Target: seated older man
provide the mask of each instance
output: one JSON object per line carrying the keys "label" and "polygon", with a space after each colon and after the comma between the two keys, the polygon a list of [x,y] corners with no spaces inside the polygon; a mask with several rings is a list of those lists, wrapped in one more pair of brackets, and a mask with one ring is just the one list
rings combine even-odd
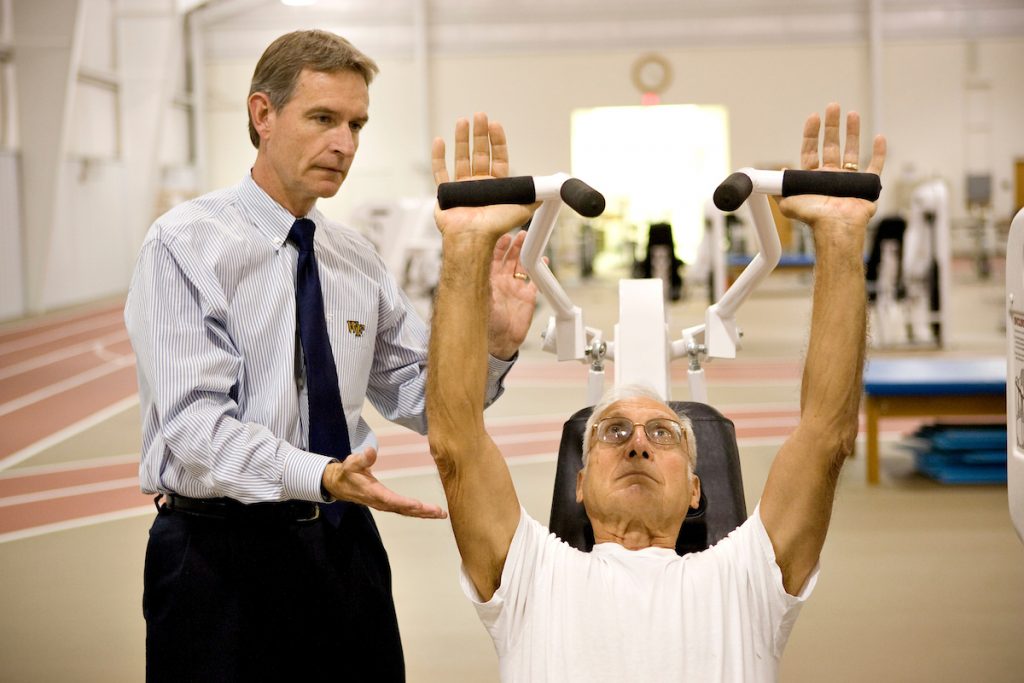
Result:
{"label": "seated older man", "polygon": [[[759,504],[745,523],[709,550],[680,557],[673,550],[688,507],[698,504],[700,485],[693,467],[697,454],[689,425],[655,395],[629,388],[596,406],[586,433],[585,462],[576,490],[594,529],[595,545],[591,553],[579,552],[552,535],[520,506],[505,460],[484,428],[483,413],[491,252],[508,248],[507,230],[528,220],[531,207],[497,206],[437,211],[445,253],[431,332],[427,402],[430,446],[443,482],[456,541],[463,560],[463,585],[495,643],[503,681],[763,681],[776,679],[779,660],[800,606],[814,585],[819,557],[828,528],[838,474],[855,441],[865,338],[865,288],[862,259],[865,228],[876,207],[864,200],[802,195],[779,201],[782,212],[811,226],[815,241],[816,267],[810,337],[803,376],[800,421],[775,458]],[[819,158],[820,116],[812,114],[804,125],[801,166],[841,172],[858,164],[859,120],[855,112],[847,116],[845,152],[840,151],[840,109],[834,103],[827,108]],[[456,127],[455,179],[505,174],[509,163],[502,127],[478,113],[474,122],[472,159],[467,121]],[[448,181],[443,141],[436,140],[432,151],[435,181]],[[867,171],[880,174],[885,156],[885,140],[878,136]],[[509,249],[506,266],[512,276],[518,242]],[[533,292],[523,291],[524,306]]]}

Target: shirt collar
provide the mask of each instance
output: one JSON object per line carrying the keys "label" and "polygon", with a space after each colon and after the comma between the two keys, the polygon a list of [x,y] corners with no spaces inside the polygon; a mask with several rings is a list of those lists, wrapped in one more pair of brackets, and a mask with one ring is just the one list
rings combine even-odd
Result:
{"label": "shirt collar", "polygon": [[670,558],[677,557],[677,553],[672,549],[653,546],[636,550],[629,550],[620,544],[613,542],[596,543],[592,548],[592,554],[597,555],[616,555],[624,557],[655,557]]}
{"label": "shirt collar", "polygon": [[[238,191],[242,206],[254,228],[269,239],[278,250],[283,246],[296,219],[293,215],[265,192],[255,181],[249,172],[238,186]],[[314,206],[305,217],[318,222],[319,213]]]}

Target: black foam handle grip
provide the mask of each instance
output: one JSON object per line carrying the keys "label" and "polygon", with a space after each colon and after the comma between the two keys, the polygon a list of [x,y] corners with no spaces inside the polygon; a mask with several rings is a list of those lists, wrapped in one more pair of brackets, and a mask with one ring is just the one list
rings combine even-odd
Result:
{"label": "black foam handle grip", "polygon": [[536,200],[536,190],[532,176],[515,176],[517,177],[497,178],[442,183],[438,187],[438,202],[442,210],[457,207],[478,207],[499,204],[533,204]]}
{"label": "black foam handle grip", "polygon": [[799,170],[786,170],[783,175],[782,196],[788,196],[804,194],[814,194],[838,197],[853,197],[873,201],[879,198],[881,190],[881,184],[879,176],[873,173],[847,172],[834,172]]}
{"label": "black foam handle grip", "polygon": [[753,184],[750,178],[745,173],[737,172],[727,177],[716,189],[713,195],[713,200],[716,207],[723,211],[735,211],[742,205],[753,191]]}
{"label": "black foam handle grip", "polygon": [[571,178],[564,182],[560,189],[560,196],[564,202],[582,216],[592,218],[599,216],[603,213],[606,204],[604,196],[599,192],[577,178]]}

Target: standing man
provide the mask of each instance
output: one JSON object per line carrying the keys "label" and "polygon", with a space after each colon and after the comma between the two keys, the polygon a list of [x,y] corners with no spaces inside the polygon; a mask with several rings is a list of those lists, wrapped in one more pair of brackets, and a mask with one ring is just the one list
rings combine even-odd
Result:
{"label": "standing man", "polygon": [[[258,152],[252,170],[235,186],[189,201],[159,218],[146,236],[131,284],[125,316],[138,364],[143,433],[140,479],[143,491],[160,495],[146,555],[143,609],[147,624],[147,678],[152,681],[306,680],[329,674],[345,681],[403,681],[404,665],[386,554],[368,507],[416,517],[442,518],[442,509],[391,492],[372,476],[377,441],[359,412],[367,397],[384,417],[422,433],[426,430],[424,403],[427,331],[369,243],[354,231],[330,221],[315,207],[316,199],[335,195],[349,172],[369,113],[368,87],[378,66],[344,39],[320,30],[286,34],[269,45],[256,67],[248,97],[249,135]],[[493,401],[529,326],[537,291],[533,285],[510,276],[522,242],[505,239],[495,251],[495,298],[491,320],[486,402]]]}
{"label": "standing man", "polygon": [[[812,590],[830,520],[840,468],[856,442],[865,342],[865,284],[862,258],[865,230],[876,205],[865,200],[807,195],[780,200],[781,211],[812,226],[816,258],[810,337],[803,374],[800,422],[776,455],[760,500],[748,521],[707,551],[679,557],[674,548],[688,508],[700,502],[700,484],[694,469],[698,455],[689,421],[647,392],[626,389],[597,405],[587,425],[576,494],[594,528],[594,551],[582,553],[553,536],[520,505],[506,462],[484,427],[482,398],[486,374],[485,325],[476,311],[486,305],[491,250],[498,237],[530,215],[528,207],[506,205],[436,211],[445,249],[430,344],[428,396],[431,447],[447,497],[454,535],[462,558],[462,586],[492,638],[498,654],[502,680],[560,683],[572,681],[772,681],[800,605]],[[847,115],[845,149],[840,145],[840,105],[830,103],[823,119],[815,113],[804,122],[800,166],[841,173],[859,169],[859,116]],[[455,180],[467,179],[468,136],[456,137]],[[885,138],[877,136],[865,172],[880,174],[885,160]],[[435,180],[448,182],[444,144],[437,139],[432,156]],[[488,138],[476,134],[472,158],[487,158]],[[506,155],[503,132],[494,126],[489,145]]]}

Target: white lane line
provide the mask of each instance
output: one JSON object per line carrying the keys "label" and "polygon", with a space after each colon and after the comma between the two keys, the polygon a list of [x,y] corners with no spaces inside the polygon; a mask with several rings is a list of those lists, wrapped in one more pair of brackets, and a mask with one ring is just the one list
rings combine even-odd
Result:
{"label": "white lane line", "polygon": [[[558,423],[565,423],[572,413],[530,415],[500,416],[499,417],[485,416],[486,427],[526,425],[551,422]],[[379,422],[375,419],[376,425],[371,424],[372,429],[379,439],[399,435],[411,436],[412,432],[407,428],[388,422]],[[371,411],[373,407],[367,407],[364,411],[364,418],[368,418],[367,414]]]}
{"label": "white lane line", "polygon": [[[155,515],[155,509],[151,503],[143,506],[71,520],[0,534],[0,544],[62,531],[86,527],[146,515]],[[377,477],[381,480],[420,476],[436,476],[436,468],[432,466],[418,466],[391,470],[383,470],[377,473]],[[509,466],[526,465],[554,462],[557,458],[555,454],[547,453],[534,455],[516,456],[507,459]],[[738,438],[739,447],[777,446],[784,442],[785,437]],[[900,435],[883,433],[884,437],[895,439]]]}
{"label": "white lane line", "polygon": [[139,488],[139,482],[138,477],[132,477],[53,489],[31,493],[4,497],[0,497],[0,508],[30,503],[41,502],[82,495],[125,488]]}
{"label": "white lane line", "polygon": [[[499,446],[542,441],[558,441],[561,436],[561,431],[545,431],[510,435],[495,436],[491,439]],[[382,457],[424,453],[429,453],[429,448],[426,439],[425,440],[399,446],[389,446],[385,443],[380,444],[378,456]]]}
{"label": "white lane line", "polygon": [[0,472],[0,480],[5,480],[49,474],[100,468],[116,465],[138,463],[140,458],[139,453],[109,456],[58,463],[21,468],[12,471]]}
{"label": "white lane line", "polygon": [[123,312],[117,311],[93,319],[74,323],[51,330],[30,335],[20,339],[0,344],[0,356],[33,347],[41,344],[59,340],[71,336],[114,324],[123,320]]}
{"label": "white lane line", "polygon": [[[437,476],[437,469],[433,466],[415,466],[382,471],[376,474],[378,479],[395,479],[419,476]],[[547,452],[538,454],[515,456],[509,456],[505,458],[509,466],[533,464],[543,462],[556,462],[557,454]]]}
{"label": "white lane line", "polygon": [[771,427],[794,427],[798,425],[800,420],[797,414],[792,416],[763,418],[749,417],[744,417],[735,425],[738,430]]}
{"label": "white lane line", "polygon": [[[747,378],[736,378],[710,379],[714,387],[724,386],[729,387],[745,386],[786,387],[799,384],[800,378],[794,377],[790,379],[780,378],[761,379],[754,377]],[[506,378],[505,387],[536,388],[546,388],[557,387],[572,390],[580,389],[576,383],[569,380],[554,378],[547,379],[543,378],[515,378],[511,374]],[[685,378],[673,379],[673,385],[684,386]]]}
{"label": "white lane line", "polygon": [[86,417],[0,460],[0,472],[24,461],[51,447],[83,432],[137,405],[139,401],[138,395],[134,394]]}
{"label": "white lane line", "polygon": [[123,303],[116,306],[106,305],[97,307],[90,310],[68,311],[63,313],[53,314],[23,320],[5,325],[0,333],[0,337],[10,334],[15,334],[44,327],[62,324],[71,321],[79,321],[123,311]]}
{"label": "white lane line", "polygon": [[146,515],[155,515],[156,511],[152,503],[146,505],[129,509],[74,519],[0,534],[0,544],[39,536],[52,533],[80,528]]}
{"label": "white lane line", "polygon": [[[128,339],[127,331],[118,331],[93,340],[80,343],[0,369],[0,380],[14,376],[74,357],[91,351],[105,360],[122,357],[108,351],[105,347]],[[109,356],[104,359],[102,354]]]}
{"label": "white lane line", "polygon": [[4,416],[18,410],[61,393],[88,383],[113,373],[126,367],[131,367],[136,360],[133,354],[128,356],[122,356],[96,367],[24,395],[0,405],[0,417]]}

